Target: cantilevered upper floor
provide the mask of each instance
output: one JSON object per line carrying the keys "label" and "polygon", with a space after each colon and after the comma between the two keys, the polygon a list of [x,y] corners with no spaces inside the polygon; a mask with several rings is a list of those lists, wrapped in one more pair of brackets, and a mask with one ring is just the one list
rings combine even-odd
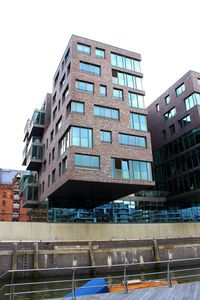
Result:
{"label": "cantilevered upper floor", "polygon": [[[36,146],[31,138],[40,136],[38,132],[32,132],[32,137],[29,129],[29,149],[26,161],[30,170],[36,169],[39,173],[40,194],[39,199],[40,203],[48,197],[58,207],[74,207],[95,206],[103,202],[108,202],[154,185],[151,168],[152,159],[151,142],[147,124],[147,113],[145,109],[144,98],[145,93],[142,84],[143,74],[140,67],[141,55],[134,52],[115,47],[102,43],[76,36],[72,36],[56,71],[53,81],[53,86],[50,109],[50,118],[48,126],[43,132],[41,143]],[[33,149],[36,158],[40,158],[40,145],[42,150],[42,159],[33,162]]]}

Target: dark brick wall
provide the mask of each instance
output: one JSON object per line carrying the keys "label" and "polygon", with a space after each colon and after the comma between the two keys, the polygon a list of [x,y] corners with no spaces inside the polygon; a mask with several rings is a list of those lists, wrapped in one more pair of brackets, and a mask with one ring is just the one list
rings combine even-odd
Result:
{"label": "dark brick wall", "polygon": [[[184,134],[188,132],[193,128],[200,126],[200,111],[198,106],[194,107],[188,111],[186,111],[184,100],[186,98],[194,92],[200,93],[200,87],[198,84],[197,78],[200,78],[200,73],[189,71],[158,98],[151,104],[147,107],[148,113],[148,122],[149,130],[151,134],[152,144],[153,151],[174,140]],[[181,128],[178,121],[184,117],[190,113],[191,119],[191,123],[185,127]],[[176,108],[176,116],[175,116],[169,120],[166,120],[163,115],[175,106]],[[176,94],[175,89],[181,85],[184,82],[186,90],[181,95],[177,97]],[[170,135],[169,130],[169,126],[175,124],[176,131],[174,135]],[[170,94],[171,100],[169,105],[165,105],[165,97]],[[165,139],[162,131],[165,129],[167,133],[167,138]],[[160,110],[158,113],[156,110],[156,104],[159,104]]]}

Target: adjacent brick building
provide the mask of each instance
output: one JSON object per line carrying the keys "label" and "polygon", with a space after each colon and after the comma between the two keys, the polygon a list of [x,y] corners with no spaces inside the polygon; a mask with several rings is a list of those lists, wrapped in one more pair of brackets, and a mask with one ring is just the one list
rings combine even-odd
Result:
{"label": "adjacent brick building", "polygon": [[168,207],[175,208],[180,208],[196,206],[200,205],[200,73],[189,71],[149,106],[148,123],[151,134],[154,160],[154,164],[156,187],[157,190],[166,191],[168,194]]}
{"label": "adjacent brick building", "polygon": [[20,222],[29,221],[28,210],[29,209],[23,208],[23,201],[21,198],[19,194],[19,185],[21,177],[23,173],[23,171],[12,170],[6,169],[0,169],[0,221],[22,221]]}
{"label": "adjacent brick building", "polygon": [[142,85],[142,73],[140,67],[141,55],[136,53],[73,35],[70,40],[56,71],[53,81],[52,95],[48,93],[40,110],[35,110],[32,119],[27,121],[24,138],[25,144],[23,163],[30,170],[35,172],[31,179],[25,179],[22,190],[25,206],[35,206],[43,203],[48,199],[51,206],[60,207],[91,207],[114,200],[137,191],[154,186],[151,170],[152,156],[150,136],[147,127],[146,119],[147,113],[144,106],[144,93]]}

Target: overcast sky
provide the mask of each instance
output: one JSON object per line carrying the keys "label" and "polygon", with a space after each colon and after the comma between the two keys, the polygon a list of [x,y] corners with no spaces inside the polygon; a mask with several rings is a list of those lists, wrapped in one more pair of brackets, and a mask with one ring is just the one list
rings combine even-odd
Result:
{"label": "overcast sky", "polygon": [[0,136],[1,140],[0,151],[0,168],[19,169],[24,169],[21,165],[22,161],[23,141],[23,131],[27,118],[31,117],[34,109],[40,107],[46,93],[52,91],[52,79],[62,55],[72,34],[78,35],[137,52],[142,55],[142,71],[144,75],[144,88],[146,92],[145,102],[147,106],[189,70],[200,71],[200,43],[199,39],[200,25],[200,4],[199,0],[119,0],[0,0],[0,36],[1,40],[0,53],[0,80],[1,88],[0,97],[1,101],[0,126]]}

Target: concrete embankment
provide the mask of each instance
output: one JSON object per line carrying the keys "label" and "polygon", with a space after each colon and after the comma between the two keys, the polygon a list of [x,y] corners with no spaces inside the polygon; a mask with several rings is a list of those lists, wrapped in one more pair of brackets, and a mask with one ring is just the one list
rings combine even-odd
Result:
{"label": "concrete embankment", "polygon": [[53,268],[77,266],[90,266],[106,265],[110,267],[116,264],[127,263],[138,263],[142,264],[149,261],[159,261],[171,259],[193,258],[200,256],[200,240],[199,236],[200,224],[196,223],[170,224],[84,224],[56,224],[34,223],[5,223],[0,223],[0,274],[9,269],[26,269],[31,268],[35,269],[42,268]]}

